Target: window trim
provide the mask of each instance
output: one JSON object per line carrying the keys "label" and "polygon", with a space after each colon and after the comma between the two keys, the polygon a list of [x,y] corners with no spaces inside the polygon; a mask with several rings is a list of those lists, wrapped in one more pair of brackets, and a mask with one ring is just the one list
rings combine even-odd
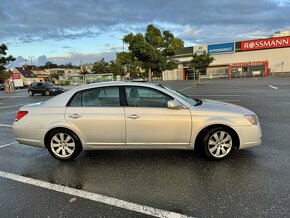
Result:
{"label": "window trim", "polygon": [[[150,89],[163,94],[164,95],[172,99],[172,100],[176,99],[170,95],[168,95],[168,94],[157,89],[155,89],[151,87],[144,86],[128,85],[125,85],[121,87],[125,87],[123,89],[123,93],[125,100],[125,105],[123,106],[127,107],[131,107],[129,106],[128,105],[128,100],[126,90],[127,87],[131,88],[132,87],[141,88]],[[168,108],[166,107],[138,107],[141,108]]]}
{"label": "window trim", "polygon": [[[78,91],[71,96],[73,97],[71,97],[66,105],[66,107],[72,107],[74,106],[70,106],[70,105],[75,98],[80,92],[81,95],[81,106],[79,107],[84,107],[83,104],[83,92],[85,91],[98,89],[105,88],[118,88],[119,90],[119,102],[120,106],[118,107],[124,107],[124,104],[121,98],[121,86],[100,86],[102,87],[97,87],[86,89],[85,89]],[[94,108],[104,108],[102,107],[91,107]]]}

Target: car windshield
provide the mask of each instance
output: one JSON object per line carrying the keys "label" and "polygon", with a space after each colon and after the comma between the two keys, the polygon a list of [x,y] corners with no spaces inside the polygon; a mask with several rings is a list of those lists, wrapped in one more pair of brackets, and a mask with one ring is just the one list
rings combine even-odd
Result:
{"label": "car windshield", "polygon": [[183,100],[190,104],[194,106],[197,105],[197,101],[196,101],[193,99],[173,89],[167,86],[161,84],[157,85],[159,86],[174,94],[175,95],[176,95]]}
{"label": "car windshield", "polygon": [[45,86],[55,86],[53,83],[49,82],[45,82],[44,85]]}

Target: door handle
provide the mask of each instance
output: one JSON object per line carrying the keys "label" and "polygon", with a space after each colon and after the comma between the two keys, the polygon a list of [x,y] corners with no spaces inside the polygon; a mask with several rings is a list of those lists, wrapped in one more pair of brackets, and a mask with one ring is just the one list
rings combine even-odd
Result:
{"label": "door handle", "polygon": [[68,116],[70,118],[76,119],[81,117],[81,115],[77,114],[73,114]]}
{"label": "door handle", "polygon": [[133,119],[137,119],[141,117],[135,114],[131,114],[133,115],[128,115],[127,118]]}

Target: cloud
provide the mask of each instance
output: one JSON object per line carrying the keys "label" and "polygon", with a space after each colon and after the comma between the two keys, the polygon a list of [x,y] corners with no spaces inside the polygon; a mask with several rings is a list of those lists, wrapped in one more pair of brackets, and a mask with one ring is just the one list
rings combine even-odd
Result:
{"label": "cloud", "polygon": [[107,61],[110,61],[115,59],[115,52],[107,52],[93,53],[83,54],[70,52],[62,56],[60,56],[50,57],[49,59],[54,61],[54,63],[60,64],[67,63],[71,63],[75,65],[78,65],[86,63],[93,63],[103,58]]}
{"label": "cloud", "polygon": [[[11,37],[17,38],[19,41],[27,43],[37,40],[54,39],[52,40],[72,39],[72,40],[84,37],[96,37],[103,32],[120,31],[129,32],[133,30],[143,29],[149,23],[171,24],[176,25],[187,26],[194,31],[198,31],[205,28],[207,33],[212,28],[222,31],[224,27],[231,27],[236,30],[235,26],[239,26],[240,32],[244,30],[247,31],[254,28],[270,31],[285,27],[289,24],[290,19],[288,15],[290,7],[288,1],[258,0],[254,1],[250,0],[239,1],[221,0],[217,1],[215,0],[199,1],[185,0],[178,2],[174,0],[150,0],[144,1],[126,0],[122,1],[116,0],[105,1],[75,0],[66,1],[36,0],[24,1],[10,0],[1,2],[0,17],[4,18],[1,22],[0,36],[4,38]],[[4,11],[9,10],[9,14]]]}
{"label": "cloud", "polygon": [[[41,42],[60,42],[49,50],[71,52],[75,55],[66,54],[55,58],[59,60],[67,61],[69,56],[73,62],[79,63],[77,49],[74,43],[89,38],[92,45],[94,40],[99,42],[94,47],[100,49],[94,53],[90,50],[93,55],[84,54],[84,59],[92,60],[100,54],[110,57],[117,51],[122,51],[120,37],[130,32],[144,32],[148,24],[152,23],[163,30],[167,29],[186,42],[186,45],[216,43],[246,39],[267,37],[277,31],[289,29],[290,17],[290,0],[245,0],[241,1],[225,0],[211,0],[201,1],[185,0],[181,1],[171,0],[148,0],[144,1],[128,0],[65,0],[61,1],[53,0],[32,0],[26,1],[11,0],[1,1],[0,10],[0,42],[4,42],[10,46],[20,47],[24,44],[29,45]],[[106,43],[107,53],[103,52]],[[66,41],[65,45],[60,43]],[[107,41],[103,43],[105,37]],[[66,43],[71,40],[71,44]]]}

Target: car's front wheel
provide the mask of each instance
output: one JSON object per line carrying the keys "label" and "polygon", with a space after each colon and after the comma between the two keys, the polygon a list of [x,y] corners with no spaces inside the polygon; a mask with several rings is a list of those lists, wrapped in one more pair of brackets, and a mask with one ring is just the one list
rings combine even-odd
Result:
{"label": "car's front wheel", "polygon": [[209,130],[204,139],[204,146],[205,154],[210,158],[216,160],[220,160],[225,158],[229,156],[233,150],[234,146],[233,145],[234,141],[234,137],[233,132],[223,127],[217,127],[210,130]]}
{"label": "car's front wheel", "polygon": [[51,95],[50,94],[50,93],[47,89],[45,92],[46,97],[47,96]]}
{"label": "car's front wheel", "polygon": [[81,142],[80,141],[78,137],[72,132],[68,130],[62,129],[58,130],[56,130],[51,133],[48,137],[47,143],[47,147],[51,155],[57,159],[62,160],[70,160],[75,158],[81,152],[82,148]]}

